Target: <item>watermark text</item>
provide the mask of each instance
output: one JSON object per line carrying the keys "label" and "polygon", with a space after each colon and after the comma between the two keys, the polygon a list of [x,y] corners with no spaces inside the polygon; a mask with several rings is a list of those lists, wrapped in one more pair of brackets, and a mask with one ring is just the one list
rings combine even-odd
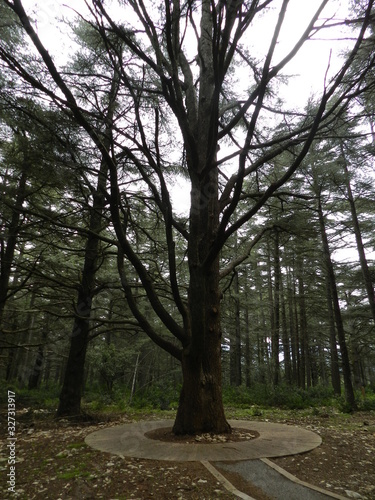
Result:
{"label": "watermark text", "polygon": [[16,440],[17,442],[16,433],[16,395],[14,391],[8,390],[8,436],[7,440],[8,458],[8,466],[7,479],[8,491],[15,493],[16,491]]}

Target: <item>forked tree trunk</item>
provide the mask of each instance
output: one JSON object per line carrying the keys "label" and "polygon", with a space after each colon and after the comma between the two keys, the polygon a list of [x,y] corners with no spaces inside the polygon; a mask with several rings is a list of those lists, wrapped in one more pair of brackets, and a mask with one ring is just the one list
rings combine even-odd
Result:
{"label": "forked tree trunk", "polygon": [[188,111],[189,123],[184,132],[187,162],[191,184],[191,197],[188,250],[189,276],[188,305],[188,322],[185,326],[188,340],[184,342],[182,356],[183,387],[181,392],[179,406],[173,430],[175,434],[191,434],[210,431],[215,433],[230,432],[230,427],[225,418],[222,400],[220,301],[219,274],[219,255],[213,251],[213,246],[219,243],[219,206],[218,169],[216,163],[218,140],[218,122],[219,94],[215,85],[219,77],[219,67],[215,72],[213,38],[212,5],[209,0],[201,2],[202,10],[199,45],[200,80],[198,102],[190,96],[196,92],[192,87],[186,101]]}

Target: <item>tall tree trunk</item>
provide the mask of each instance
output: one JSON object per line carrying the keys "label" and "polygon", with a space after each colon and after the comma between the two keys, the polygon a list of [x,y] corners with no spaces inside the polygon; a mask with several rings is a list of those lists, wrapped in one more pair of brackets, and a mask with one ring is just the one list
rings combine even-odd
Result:
{"label": "tall tree trunk", "polygon": [[238,273],[235,269],[234,282],[233,280],[234,290],[234,305],[235,319],[234,324],[235,330],[233,339],[233,333],[231,334],[230,351],[230,384],[233,386],[240,386],[242,381],[241,356],[241,337],[240,314],[239,284]]}
{"label": "tall tree trunk", "polygon": [[182,353],[182,366],[183,382],[177,414],[173,429],[175,434],[190,434],[200,432],[230,432],[231,428],[225,417],[222,396],[221,343],[219,270],[219,256],[218,251],[209,258],[211,249],[218,243],[219,211],[218,171],[216,163],[216,157],[218,145],[218,113],[220,96],[216,84],[220,68],[216,68],[213,59],[214,50],[213,41],[212,4],[209,0],[203,0],[200,5],[202,9],[199,46],[200,80],[198,102],[190,104],[190,98],[186,99],[191,130],[185,129],[186,138],[191,135],[195,139],[184,142],[187,149],[186,155],[191,185],[191,198],[188,252],[189,274],[188,307],[189,325],[184,325],[190,340],[184,342]]}
{"label": "tall tree trunk", "polygon": [[306,389],[306,373],[308,370],[308,353],[307,348],[308,344],[307,335],[307,322],[306,313],[305,288],[303,278],[303,257],[298,256],[296,265],[297,265],[298,294],[298,307],[300,327],[299,328],[299,347],[300,353],[299,376],[299,385],[302,389]]}
{"label": "tall tree trunk", "polygon": [[295,284],[292,275],[291,271],[288,267],[287,274],[287,286],[288,300],[289,322],[290,337],[291,349],[291,361],[292,381],[295,385],[299,386],[298,377],[298,373],[299,369],[297,360],[298,348],[297,332],[297,327],[295,319]]}
{"label": "tall tree trunk", "polygon": [[275,371],[274,361],[275,355],[275,313],[274,294],[274,290],[272,280],[272,272],[271,253],[270,247],[268,242],[267,247],[267,281],[268,301],[269,317],[270,333],[266,334],[271,337],[270,368],[270,374],[267,374],[267,384],[269,381],[269,377],[271,377],[270,383],[274,383]]}
{"label": "tall tree trunk", "polygon": [[258,302],[259,306],[257,309],[258,322],[258,326],[256,330],[257,340],[257,359],[259,374],[259,380],[262,384],[266,382],[265,375],[266,371],[266,367],[268,364],[268,353],[266,344],[265,333],[267,329],[266,326],[266,321],[264,309],[263,304],[264,304],[263,287],[262,279],[261,275],[256,257],[255,264],[254,273],[256,285],[256,291],[259,296]]}
{"label": "tall tree trunk", "polygon": [[280,333],[280,282],[281,278],[280,263],[279,234],[278,230],[275,231],[274,252],[274,302],[273,306],[274,312],[274,323],[272,333],[272,348],[273,370],[273,385],[276,386],[279,384],[279,375],[280,369],[279,365],[280,345],[279,347]]}
{"label": "tall tree trunk", "polygon": [[373,282],[367,260],[364,246],[355,202],[351,186],[349,173],[347,164],[344,153],[342,148],[343,161],[346,180],[347,194],[351,212],[354,232],[356,240],[357,250],[359,255],[361,268],[364,280],[367,296],[369,302],[372,318],[375,324],[375,295]]}
{"label": "tall tree trunk", "polygon": [[[230,426],[226,420],[222,401],[221,344],[219,271],[219,257],[207,266],[205,262],[218,226],[218,181],[216,169],[211,169],[206,178],[201,181],[197,178],[193,179],[192,199],[190,220],[189,261],[190,280],[189,289],[190,336],[188,344],[184,347],[182,355],[182,366],[183,382],[178,409],[173,429],[174,434],[193,434],[199,432],[212,432],[217,433],[230,432]],[[206,190],[210,185],[210,192]]]}
{"label": "tall tree trunk", "polygon": [[337,395],[341,395],[341,385],[339,363],[336,334],[335,322],[333,306],[333,302],[330,282],[329,278],[328,273],[325,273],[325,277],[326,295],[328,316],[329,330],[330,350],[331,372],[331,381],[334,392]]}
{"label": "tall tree trunk", "polygon": [[[81,401],[84,383],[85,362],[90,330],[90,320],[93,296],[95,292],[95,279],[98,267],[100,252],[100,235],[103,225],[103,211],[106,203],[105,194],[107,180],[108,166],[103,158],[99,169],[97,184],[89,217],[89,231],[85,249],[84,262],[75,310],[75,317],[71,335],[69,353],[65,369],[64,378],[57,411],[57,416],[75,416],[81,414]],[[118,80],[114,75],[109,97],[109,104],[105,124],[105,141],[109,147]]]}
{"label": "tall tree trunk", "polygon": [[291,368],[290,347],[290,339],[288,333],[287,321],[286,304],[286,300],[284,292],[284,286],[283,281],[281,276],[280,281],[280,290],[281,312],[282,337],[283,349],[284,361],[285,379],[287,384],[290,385],[292,382],[292,372]]}
{"label": "tall tree trunk", "polygon": [[248,297],[247,290],[245,296],[245,300],[246,304],[244,313],[245,313],[245,367],[245,381],[246,387],[250,387],[251,383],[251,350],[250,329],[249,314]]}
{"label": "tall tree trunk", "polygon": [[[81,399],[83,390],[85,361],[90,329],[90,319],[93,293],[95,289],[95,278],[96,274],[100,240],[96,235],[100,226],[95,226],[94,220],[98,222],[99,213],[92,208],[90,229],[96,234],[91,233],[88,237],[85,252],[85,260],[82,275],[82,280],[79,289],[74,323],[70,341],[69,355],[66,363],[62,389],[60,395],[57,413],[57,417],[68,416],[78,416],[81,412]],[[94,202],[94,206],[98,202]]]}
{"label": "tall tree trunk", "polygon": [[341,354],[345,394],[346,401],[352,410],[357,407],[351,377],[351,371],[348,351],[346,342],[344,328],[341,313],[335,275],[329,247],[325,224],[325,220],[320,197],[318,197],[318,212],[320,229],[323,249],[323,256],[325,264],[324,268],[328,278],[333,302],[333,307]]}
{"label": "tall tree trunk", "polygon": [[7,233],[7,242],[3,240],[2,235],[0,235],[0,334],[4,335],[1,329],[5,305],[8,297],[10,276],[17,244],[18,235],[20,230],[20,225],[22,210],[26,195],[26,190],[27,174],[30,166],[26,156],[27,155],[26,150],[23,152],[25,156],[20,177],[18,183],[16,198],[14,206],[12,210],[12,214]]}

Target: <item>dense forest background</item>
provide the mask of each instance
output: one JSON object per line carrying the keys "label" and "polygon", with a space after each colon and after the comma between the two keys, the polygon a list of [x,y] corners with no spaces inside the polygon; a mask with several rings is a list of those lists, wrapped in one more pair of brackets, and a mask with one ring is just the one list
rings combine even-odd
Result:
{"label": "dense forest background", "polygon": [[[5,2],[0,2],[1,58],[0,95],[0,377],[5,384],[29,391],[40,388],[58,395],[63,387],[71,342],[85,321],[88,326],[87,352],[84,361],[83,396],[86,402],[98,405],[114,401],[120,404],[150,405],[164,409],[176,407],[182,382],[180,362],[154,342],[133,311],[140,311],[153,329],[163,333],[164,322],[151,311],[147,291],[133,266],[127,269],[127,282],[132,284],[131,304],[124,281],[119,278],[118,246],[114,231],[109,199],[105,191],[109,168],[84,131],[51,94],[48,100],[40,83],[50,78],[23,37],[21,26]],[[277,394],[297,405],[303,404],[305,391],[317,391],[339,397],[350,382],[357,398],[375,390],[375,279],[374,70],[372,66],[364,75],[362,91],[333,117],[334,126],[317,135],[296,173],[244,224],[226,240],[220,253],[222,364],[224,393],[235,399],[236,394],[260,394],[277,402]],[[163,122],[163,106],[147,101],[135,112],[126,88],[122,88],[112,66],[114,55],[99,39],[98,32],[82,22],[74,26],[77,48],[63,73],[93,123],[104,132],[110,122],[115,136],[109,150],[121,142],[119,127],[134,141],[136,124],[125,115],[147,114],[154,130],[160,129],[162,148],[176,147],[179,139],[173,136],[173,123]],[[133,151],[118,148],[119,161],[126,160],[127,170],[121,170],[122,216],[127,235],[150,276],[155,279],[157,295],[170,316],[177,312],[168,272],[170,253],[164,225],[165,214],[158,211],[158,196],[150,182],[148,192],[140,188],[139,171],[131,164]],[[238,220],[283,173],[284,165],[291,163],[298,153],[298,141],[285,147],[281,154],[261,163],[252,177],[245,179],[236,214]],[[184,238],[189,216],[182,208],[174,214],[175,259],[181,290],[188,285],[188,272]],[[354,80],[374,56],[374,36],[371,28],[361,51],[346,78]],[[167,184],[185,186],[182,155],[169,164],[165,176]],[[265,144],[272,134],[287,135],[291,114],[275,126],[265,120],[258,138]],[[34,75],[35,82],[20,80],[21,70],[10,56],[16,47],[27,72]],[[298,118],[301,126],[318,105],[312,97]],[[157,143],[148,161],[157,161]],[[90,308],[84,298],[88,286],[90,290]]]}

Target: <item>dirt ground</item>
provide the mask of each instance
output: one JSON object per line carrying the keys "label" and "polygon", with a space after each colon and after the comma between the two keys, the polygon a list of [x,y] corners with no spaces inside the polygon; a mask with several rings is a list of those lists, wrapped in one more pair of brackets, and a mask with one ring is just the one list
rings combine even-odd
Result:
{"label": "dirt ground", "polygon": [[345,418],[322,412],[320,416],[297,418],[290,422],[286,421],[283,423],[293,423],[318,433],[322,438],[321,446],[305,454],[274,459],[271,460],[295,476],[304,481],[349,498],[375,499],[375,412],[368,412],[356,413]]}
{"label": "dirt ground", "polygon": [[[235,498],[199,463],[181,463],[122,458],[94,450],[85,445],[84,440],[87,434],[99,429],[132,421],[127,415],[114,415],[90,422],[72,423],[66,420],[56,421],[50,415],[23,409],[17,413],[17,430],[15,475],[16,493],[8,492],[9,454],[5,414],[1,414],[0,427],[1,446],[0,457],[0,499],[46,499],[57,500],[80,499],[130,500],[165,499],[231,499]],[[343,416],[332,412],[306,415],[290,412],[286,418],[276,418],[268,421],[296,424],[320,434],[323,440],[322,445],[313,451],[299,455],[274,459],[275,463],[302,480],[350,498],[375,499],[375,412],[369,412]],[[267,498],[248,487],[247,492],[260,500]],[[247,486],[240,482],[234,485],[243,490]],[[156,415],[144,415],[143,418],[164,418]],[[231,482],[236,482],[236,477],[230,477]],[[268,420],[261,417],[254,417],[258,420]]]}

